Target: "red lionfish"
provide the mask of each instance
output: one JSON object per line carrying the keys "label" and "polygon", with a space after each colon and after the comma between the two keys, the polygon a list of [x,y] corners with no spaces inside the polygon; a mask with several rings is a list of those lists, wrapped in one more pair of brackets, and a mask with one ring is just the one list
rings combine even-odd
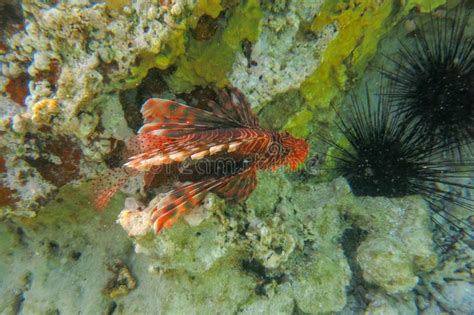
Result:
{"label": "red lionfish", "polygon": [[170,227],[184,213],[200,204],[208,192],[213,192],[228,201],[237,202],[245,200],[255,188],[257,183],[256,170],[276,169],[288,165],[293,171],[304,161],[308,153],[308,144],[302,139],[298,139],[285,132],[280,133],[262,128],[245,97],[236,88],[230,88],[228,92],[224,90],[219,93],[220,102],[208,101],[209,110],[200,109],[169,100],[155,98],[147,100],[141,110],[144,120],[144,124],[133,141],[137,143],[138,148],[121,169],[117,170],[106,179],[110,183],[99,187],[95,206],[100,209],[105,207],[113,194],[123,186],[129,177],[145,171],[145,184],[149,185],[155,175],[166,166],[178,166],[190,172],[181,172],[179,181],[184,183],[167,194],[152,210],[151,220],[157,233],[164,227]]}

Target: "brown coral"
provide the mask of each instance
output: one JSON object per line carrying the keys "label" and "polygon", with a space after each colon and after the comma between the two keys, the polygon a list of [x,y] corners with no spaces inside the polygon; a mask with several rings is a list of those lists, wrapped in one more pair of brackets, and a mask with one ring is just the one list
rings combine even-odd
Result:
{"label": "brown coral", "polygon": [[73,142],[66,138],[59,138],[59,139],[47,142],[44,145],[44,151],[49,153],[51,155],[59,158],[58,162],[53,162],[49,159],[41,158],[35,160],[31,159],[27,159],[27,162],[39,172],[43,178],[58,187],[63,186],[71,181],[79,178],[80,166],[81,150]]}
{"label": "brown coral", "polygon": [[26,74],[21,74],[21,75],[14,79],[10,79],[10,80],[6,87],[6,90],[12,100],[23,107],[25,104],[25,99],[29,92],[28,88],[28,84],[29,78]]}
{"label": "brown coral", "polygon": [[[3,185],[3,184],[0,177],[0,206],[13,206],[16,201],[17,201],[14,196],[15,191],[14,191]],[[4,158],[0,156],[0,176],[4,173],[6,172],[5,162]]]}

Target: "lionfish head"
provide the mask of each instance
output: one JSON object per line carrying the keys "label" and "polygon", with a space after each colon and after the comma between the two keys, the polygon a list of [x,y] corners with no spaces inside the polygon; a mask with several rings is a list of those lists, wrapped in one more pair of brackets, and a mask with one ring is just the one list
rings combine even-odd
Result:
{"label": "lionfish head", "polygon": [[308,154],[309,148],[307,142],[303,139],[299,139],[294,137],[285,131],[281,136],[280,140],[283,147],[287,153],[285,154],[284,163],[290,166],[290,168],[294,171],[297,169],[298,165],[304,162]]}

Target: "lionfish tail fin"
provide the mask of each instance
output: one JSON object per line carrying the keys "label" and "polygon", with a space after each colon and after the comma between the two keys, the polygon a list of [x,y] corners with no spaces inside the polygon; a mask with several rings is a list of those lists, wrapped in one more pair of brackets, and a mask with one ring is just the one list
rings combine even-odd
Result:
{"label": "lionfish tail fin", "polygon": [[103,210],[108,204],[111,199],[115,193],[121,189],[127,182],[131,173],[124,168],[116,168],[114,169],[110,169],[103,173],[97,178],[92,181],[92,188],[94,196],[94,205],[97,210]]}

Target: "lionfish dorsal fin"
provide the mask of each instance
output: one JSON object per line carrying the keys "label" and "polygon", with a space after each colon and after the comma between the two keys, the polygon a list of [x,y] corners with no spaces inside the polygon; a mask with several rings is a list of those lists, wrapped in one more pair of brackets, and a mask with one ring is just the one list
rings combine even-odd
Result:
{"label": "lionfish dorsal fin", "polygon": [[215,129],[230,128],[260,128],[257,119],[244,95],[237,89],[233,88],[229,88],[228,92],[225,90],[221,91],[219,95],[220,101],[217,103],[213,101],[209,101],[208,105],[212,111],[208,111],[183,104],[170,100],[155,98],[150,99],[146,101],[141,110],[144,120],[144,124],[139,131],[140,134],[150,133],[157,136],[161,136],[176,137],[195,132]]}
{"label": "lionfish dorsal fin", "polygon": [[153,98],[146,101],[142,107],[141,111],[144,119],[144,124],[138,134],[151,134],[155,136],[177,137],[196,132],[222,128],[231,127],[232,123],[212,112],[193,107],[170,100]]}
{"label": "lionfish dorsal fin", "polygon": [[226,117],[228,120],[238,124],[242,127],[253,128],[260,128],[256,115],[254,114],[248,101],[242,93],[238,89],[234,88],[229,88],[228,91],[224,90],[220,91],[219,95],[220,99],[220,104],[211,101],[209,104],[215,114],[221,117]]}

